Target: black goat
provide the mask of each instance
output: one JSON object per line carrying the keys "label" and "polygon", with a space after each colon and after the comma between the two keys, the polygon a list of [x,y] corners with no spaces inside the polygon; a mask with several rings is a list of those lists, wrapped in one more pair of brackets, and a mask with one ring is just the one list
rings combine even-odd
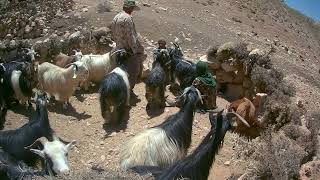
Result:
{"label": "black goat", "polygon": [[16,100],[25,102],[28,101],[30,107],[31,103],[29,101],[32,95],[32,90],[36,85],[37,82],[36,77],[36,72],[32,64],[33,63],[25,62],[18,62],[14,61],[9,63],[3,64],[6,69],[3,79],[3,88],[4,92],[2,95],[5,101],[6,107],[10,107],[12,100]]}
{"label": "black goat", "polygon": [[147,109],[164,108],[165,106],[165,87],[167,83],[167,79],[168,73],[167,75],[166,70],[170,69],[170,63],[168,51],[166,49],[162,49],[155,57],[155,59],[153,63],[153,68],[147,78],[145,82],[146,84],[146,92],[145,96],[148,102],[147,107]]}
{"label": "black goat", "polygon": [[26,164],[21,161],[18,161],[9,154],[4,151],[0,148],[0,179],[4,179],[17,180],[23,179],[27,177],[38,176],[42,176],[45,174],[44,173],[39,171],[37,172],[29,168]]}
{"label": "black goat", "polygon": [[186,158],[177,162],[171,166],[165,169],[161,169],[160,167],[135,167],[131,169],[141,174],[145,174],[145,172],[150,172],[154,175],[157,180],[177,179],[182,178],[201,180],[207,180],[212,164],[215,159],[215,156],[219,151],[222,146],[225,134],[229,130],[234,129],[237,125],[235,120],[231,116],[238,115],[233,113],[229,113],[224,116],[221,110],[217,115],[210,114],[209,117],[212,126],[210,131],[202,141],[199,146],[195,149],[193,153]]}
{"label": "black goat", "polygon": [[[69,168],[67,160],[67,153],[72,147],[75,142],[74,141],[70,143],[66,144],[61,141],[54,133],[50,126],[48,117],[48,113],[46,105],[47,101],[47,98],[45,94],[37,94],[36,103],[36,111],[31,121],[18,129],[5,131],[0,131],[0,146],[4,151],[8,153],[14,158],[22,161],[29,165],[33,166],[38,159],[39,156],[43,158],[46,162],[50,162],[50,164],[46,163],[48,172],[51,172],[51,167],[54,173],[63,173],[69,171]],[[43,150],[33,149],[33,146],[40,144],[36,147],[43,147]],[[35,142],[40,142],[41,144],[37,143]]]}
{"label": "black goat", "polygon": [[186,154],[191,142],[192,125],[194,117],[195,108],[197,103],[201,98],[200,92],[194,87],[187,87],[184,91],[180,98],[183,104],[182,107],[183,107],[179,112],[174,115],[170,116],[166,121],[159,125],[152,128],[146,130],[140,133],[127,142],[124,147],[121,154],[121,166],[125,169],[140,165],[144,165],[165,167],[172,164],[178,160],[182,159]]}
{"label": "black goat", "polygon": [[48,114],[46,106],[46,102],[47,100],[45,95],[38,95],[36,102],[36,111],[31,121],[18,129],[5,131],[0,132],[0,147],[2,147],[4,151],[8,152],[15,158],[19,160],[23,160],[25,162],[30,165],[34,164],[37,157],[34,153],[30,152],[30,150],[24,148],[35,142],[38,138],[45,137],[49,139],[52,139],[53,130],[51,128],[49,123]]}
{"label": "black goat", "polygon": [[175,48],[170,48],[169,53],[171,60],[171,82],[174,83],[175,83],[175,81],[176,77],[180,85],[180,90],[182,90],[186,88],[187,87],[192,85],[192,83],[196,77],[196,65],[192,62],[184,59],[183,56],[182,51],[180,47],[177,43],[174,43]]}
{"label": "black goat", "polygon": [[100,86],[99,92],[100,96],[100,102],[101,114],[104,119],[106,123],[116,124],[120,124],[125,111],[125,107],[130,105],[130,87],[127,70],[126,69],[126,62],[128,58],[128,55],[125,50],[119,50],[113,53],[116,54],[116,59],[118,66],[110,73],[106,75]]}

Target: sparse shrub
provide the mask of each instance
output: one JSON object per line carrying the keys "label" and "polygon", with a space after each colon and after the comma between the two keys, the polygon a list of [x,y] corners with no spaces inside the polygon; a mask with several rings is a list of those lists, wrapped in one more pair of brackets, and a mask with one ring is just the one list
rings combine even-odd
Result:
{"label": "sparse shrub", "polygon": [[240,146],[235,149],[240,149],[248,151],[254,151],[247,159],[250,160],[250,164],[248,166],[247,179],[276,179],[274,180],[283,179],[297,179],[301,163],[305,155],[305,151],[294,141],[285,135],[282,131],[275,133],[272,132],[272,129],[269,129],[263,133],[260,138],[255,139],[254,142],[248,142],[242,141],[243,143],[238,145]]}

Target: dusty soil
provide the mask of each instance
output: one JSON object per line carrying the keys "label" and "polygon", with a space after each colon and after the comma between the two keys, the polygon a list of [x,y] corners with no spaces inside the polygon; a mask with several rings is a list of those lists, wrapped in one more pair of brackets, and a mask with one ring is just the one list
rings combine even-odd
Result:
{"label": "dusty soil", "polygon": [[[320,106],[320,93],[319,72],[320,62],[319,41],[304,20],[284,8],[275,0],[269,3],[264,4],[264,9],[259,9],[254,2],[246,0],[235,1],[229,0],[225,1],[209,0],[157,0],[153,1],[141,0],[140,3],[148,3],[151,7],[141,6],[142,10],[134,14],[137,29],[144,39],[145,47],[152,47],[159,38],[164,38],[169,42],[178,37],[185,52],[192,60],[204,54],[206,49],[211,45],[219,45],[228,41],[243,41],[249,43],[253,47],[265,48],[273,45],[276,49],[276,53],[271,58],[275,67],[285,74],[285,79],[296,87],[295,99],[300,99],[308,111],[318,110]],[[77,140],[76,148],[70,153],[70,162],[72,170],[80,172],[98,164],[106,169],[119,170],[119,152],[123,144],[138,132],[163,122],[166,118],[179,110],[175,108],[166,108],[163,114],[150,119],[145,110],[146,102],[144,95],[144,83],[139,83],[134,90],[137,96],[132,101],[132,107],[126,128],[120,129],[111,128],[107,126],[103,127],[104,121],[100,114],[97,89],[93,88],[90,92],[78,92],[70,101],[73,107],[65,111],[60,104],[49,106],[49,117],[52,128],[62,137],[67,140]],[[53,20],[53,28],[62,32],[80,26],[89,28],[107,26],[114,16],[121,8],[122,1],[109,1],[113,8],[111,12],[97,13],[97,6],[100,0],[76,0],[75,10],[81,13],[81,19],[72,19],[68,20],[58,19]],[[228,133],[225,140],[224,146],[218,156],[211,171],[210,179],[226,179],[233,174],[241,174],[245,171],[239,164],[236,159],[232,159],[234,142],[232,133]],[[207,115],[196,113],[193,130],[192,145],[189,152],[194,149],[208,131],[210,127]],[[32,112],[21,106],[8,113],[5,129],[14,129],[26,123]],[[219,98],[217,105],[224,108],[228,103],[226,100]],[[226,161],[231,161],[230,165],[224,165]],[[282,45],[274,45],[275,41]],[[82,11],[86,7],[89,11]]]}

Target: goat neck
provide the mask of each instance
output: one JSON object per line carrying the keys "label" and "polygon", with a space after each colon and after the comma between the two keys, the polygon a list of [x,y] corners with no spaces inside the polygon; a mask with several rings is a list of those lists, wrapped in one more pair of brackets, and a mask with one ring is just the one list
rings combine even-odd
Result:
{"label": "goat neck", "polygon": [[194,118],[194,113],[195,109],[196,99],[195,95],[191,95],[191,98],[188,97],[187,101],[184,105],[182,109],[176,114],[172,116],[166,121],[162,124],[158,126],[164,129],[169,137],[175,141],[180,148],[180,149],[184,149],[187,150],[190,146],[191,140],[192,126]]}
{"label": "goat neck", "polygon": [[168,168],[158,177],[156,179],[164,180],[167,179],[175,179],[181,177],[185,178],[203,180],[207,180],[212,164],[215,159],[215,156],[219,151],[222,146],[223,140],[226,133],[232,126],[228,123],[223,123],[218,120],[217,127],[215,131],[211,130],[202,141],[200,145],[195,149],[193,153],[184,160],[177,163]]}

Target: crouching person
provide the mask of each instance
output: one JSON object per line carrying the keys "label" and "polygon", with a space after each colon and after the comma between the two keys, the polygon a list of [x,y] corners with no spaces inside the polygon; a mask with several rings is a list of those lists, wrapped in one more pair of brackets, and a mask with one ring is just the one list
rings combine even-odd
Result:
{"label": "crouching person", "polygon": [[203,104],[198,104],[198,109],[199,107],[201,111],[205,111],[207,110],[214,109],[217,107],[216,102],[216,81],[209,71],[208,66],[205,62],[201,61],[199,61],[196,65],[196,69],[197,75],[196,79],[193,81],[193,85],[198,89],[203,97]]}

